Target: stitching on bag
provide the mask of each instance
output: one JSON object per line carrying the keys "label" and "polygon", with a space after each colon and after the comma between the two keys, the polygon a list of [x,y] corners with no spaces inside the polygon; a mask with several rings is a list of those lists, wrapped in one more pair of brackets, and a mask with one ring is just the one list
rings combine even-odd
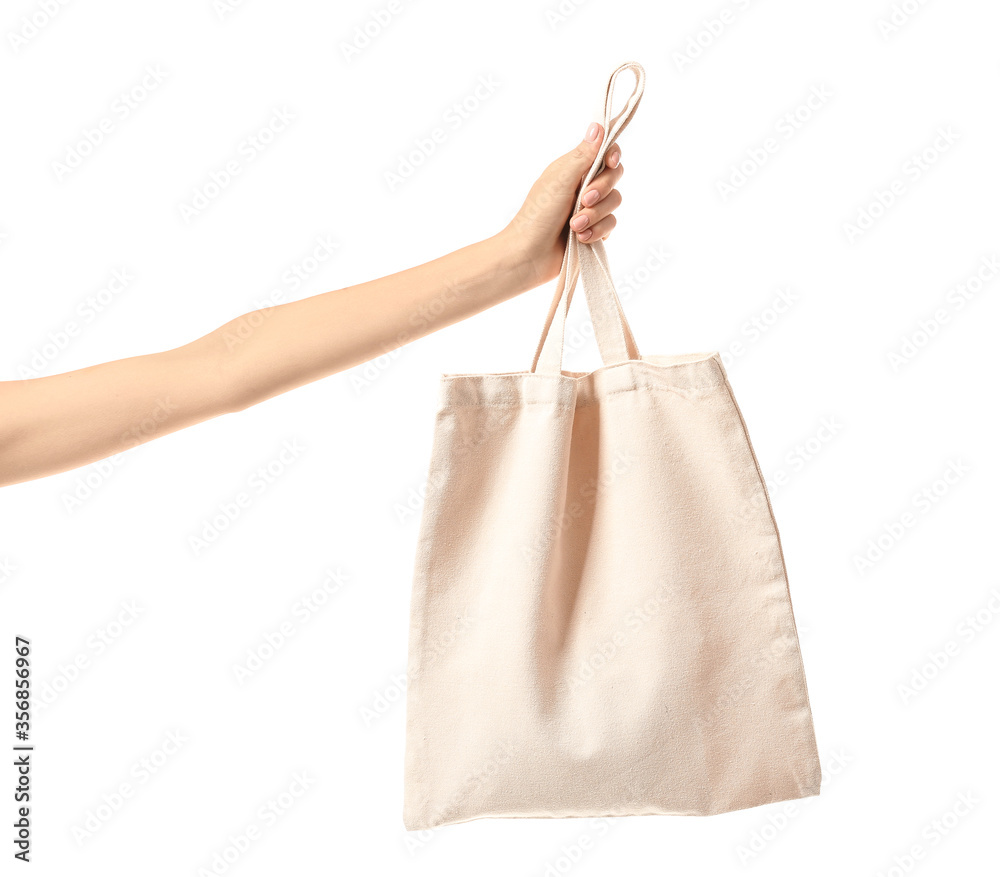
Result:
{"label": "stitching on bag", "polygon": [[[780,534],[770,498],[759,462],[753,447],[745,420],[727,376],[723,373],[724,385],[741,426],[746,446],[756,469],[759,482],[764,493],[770,518],[777,543],[786,590],[786,595],[798,656],[798,674],[800,691],[806,708],[812,717],[812,711],[809,696],[796,620],[792,603],[785,559]],[[813,742],[815,747],[815,731],[813,726]]]}
{"label": "stitching on bag", "polygon": [[[656,383],[642,383],[602,393],[584,402],[575,397],[572,402],[561,401],[557,399],[527,399],[519,390],[515,390],[511,401],[485,401],[481,398],[474,398],[466,402],[452,403],[443,407],[491,407],[504,408],[531,405],[546,405],[569,409],[590,407],[614,395],[639,390],[657,390],[677,393],[683,395],[684,391],[703,392],[718,389],[724,385],[720,380],[704,385],[675,385]],[[441,374],[442,389],[453,380],[463,378],[503,378],[528,377],[547,380],[572,381],[575,385],[599,372],[609,372],[622,367],[640,365],[653,370],[653,374],[662,376],[664,370],[682,366],[697,365],[719,359],[717,353],[703,354],[690,354],[704,358],[664,365],[641,360],[632,360],[598,368],[574,378],[567,375],[550,375],[527,371],[502,373],[491,373]]]}
{"label": "stitching on bag", "polygon": [[443,409],[458,407],[513,408],[535,405],[547,405],[571,410],[589,407],[599,404],[611,396],[644,390],[666,392],[684,396],[689,392],[697,393],[722,389],[722,385],[716,384],[689,387],[671,386],[658,386],[646,384],[641,384],[634,387],[628,387],[603,393],[596,397],[583,401],[574,400],[570,403],[553,399],[547,400],[516,398],[508,402],[500,401],[485,401],[481,399],[471,399],[466,402],[451,402],[445,405]]}
{"label": "stitching on bag", "polygon": [[631,360],[602,366],[589,372],[579,373],[576,378],[566,374],[552,375],[526,370],[514,372],[486,373],[445,373],[440,376],[442,381],[448,381],[459,378],[478,377],[482,378],[491,377],[514,377],[525,376],[535,379],[541,379],[579,382],[600,372],[609,372],[622,367],[639,365],[656,370],[660,370],[705,363],[718,358],[718,352],[687,354],[689,356],[698,356],[703,358],[668,364],[654,363],[643,359]]}

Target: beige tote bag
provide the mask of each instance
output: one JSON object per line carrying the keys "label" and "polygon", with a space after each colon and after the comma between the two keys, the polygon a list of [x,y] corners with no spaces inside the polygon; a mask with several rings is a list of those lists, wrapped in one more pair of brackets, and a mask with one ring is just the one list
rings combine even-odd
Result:
{"label": "beige tote bag", "polygon": [[[412,589],[408,666],[404,800],[404,827],[413,831],[485,817],[556,817],[713,814],[819,794],[821,774],[806,684],[778,532],[757,460],[718,353],[640,356],[616,293],[601,239],[583,245],[570,233],[553,303],[530,370],[508,374],[443,374]],[[645,84],[642,65],[630,61],[611,74],[605,101],[605,141],[579,192],[601,171],[605,154],[635,112]],[[587,373],[561,370],[565,316],[580,277],[604,366]],[[611,118],[613,82],[626,69],[635,74],[636,85],[623,112]]]}

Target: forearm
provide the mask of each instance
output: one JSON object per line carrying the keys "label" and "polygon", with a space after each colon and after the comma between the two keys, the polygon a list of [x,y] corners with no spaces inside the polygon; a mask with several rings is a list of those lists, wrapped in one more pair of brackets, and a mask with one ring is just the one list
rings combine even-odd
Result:
{"label": "forearm", "polygon": [[112,456],[144,442],[207,419],[225,411],[230,392],[224,385],[221,368],[192,346],[123,359],[46,377],[0,383],[0,486],[54,474]]}
{"label": "forearm", "polygon": [[503,232],[416,267],[358,285],[245,314],[193,342],[168,351],[124,359],[31,380],[0,382],[0,486],[46,476],[105,458],[152,439],[225,413],[241,410],[273,396],[366,361],[517,295],[537,283],[531,264],[511,242],[512,238]]}
{"label": "forearm", "polygon": [[309,382],[358,365],[507,300],[537,284],[530,262],[503,232],[423,264],[375,280],[246,314],[215,330],[197,342],[209,347],[233,391],[235,408],[244,408]]}

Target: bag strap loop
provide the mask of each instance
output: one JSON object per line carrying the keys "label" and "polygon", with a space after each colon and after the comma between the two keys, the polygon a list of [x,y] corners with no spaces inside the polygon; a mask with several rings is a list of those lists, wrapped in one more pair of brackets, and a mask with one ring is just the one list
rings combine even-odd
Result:
{"label": "bag strap loop", "polygon": [[[582,280],[585,295],[601,357],[605,365],[639,359],[640,355],[614,286],[603,241],[599,238],[582,244],[573,230],[569,231],[557,287],[529,372],[561,375],[566,319],[578,279]],[[644,91],[645,75],[642,66],[636,62],[626,62],[618,67],[609,78],[605,99],[604,120],[604,140],[590,169],[580,185],[572,215],[582,208],[582,195],[593,179],[604,169],[606,154],[634,115]],[[624,108],[612,117],[612,103],[615,80],[626,70],[634,73],[636,82]]]}

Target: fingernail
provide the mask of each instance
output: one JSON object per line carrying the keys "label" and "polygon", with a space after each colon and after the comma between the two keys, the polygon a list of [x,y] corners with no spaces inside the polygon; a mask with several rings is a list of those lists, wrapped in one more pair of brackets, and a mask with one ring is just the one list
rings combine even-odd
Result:
{"label": "fingernail", "polygon": [[586,227],[588,223],[588,217],[584,214],[578,214],[570,223],[572,228],[578,231]]}
{"label": "fingernail", "polygon": [[620,159],[620,152],[616,151],[609,157],[607,164],[613,168],[617,166]]}
{"label": "fingernail", "polygon": [[585,139],[591,142],[596,141],[599,131],[599,126],[596,122],[591,124],[587,130]]}
{"label": "fingernail", "polygon": [[591,238],[593,234],[593,229],[586,229],[585,231],[581,232],[578,236],[580,240],[585,242]]}
{"label": "fingernail", "polygon": [[600,195],[597,189],[588,191],[583,199],[583,203],[587,206],[593,206],[599,199]]}

